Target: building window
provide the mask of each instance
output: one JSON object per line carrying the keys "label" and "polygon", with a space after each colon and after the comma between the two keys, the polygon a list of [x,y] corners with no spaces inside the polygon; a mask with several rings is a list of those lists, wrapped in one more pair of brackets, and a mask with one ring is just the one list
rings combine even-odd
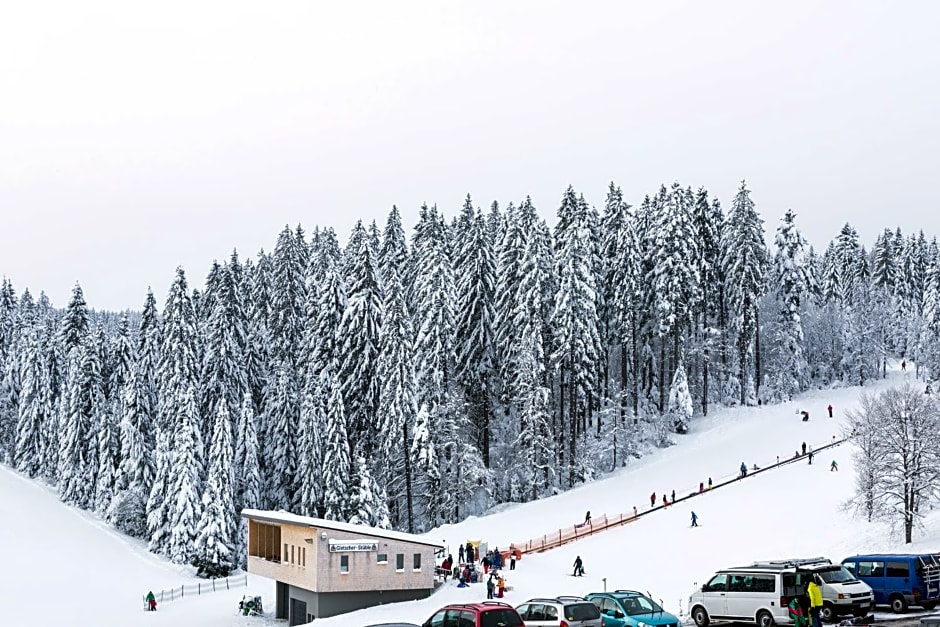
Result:
{"label": "building window", "polygon": [[284,563],[288,563],[289,559],[289,544],[285,543],[284,542],[284,546],[283,561]]}
{"label": "building window", "polygon": [[404,554],[396,554],[396,568],[399,572],[404,570]]}
{"label": "building window", "polygon": [[300,564],[303,568],[304,567],[306,566],[305,559],[305,547],[301,547],[300,550]]}
{"label": "building window", "polygon": [[377,563],[380,564],[387,564],[388,562],[388,558],[387,554],[383,553],[378,553],[377,556]]}
{"label": "building window", "polygon": [[413,568],[416,572],[421,570],[421,554],[416,552],[413,556]]}
{"label": "building window", "polygon": [[342,555],[340,558],[340,573],[349,573],[349,555]]}
{"label": "building window", "polygon": [[262,523],[253,520],[249,520],[249,540],[248,555],[274,562],[279,562],[281,557],[278,552],[278,548],[281,542],[280,526]]}

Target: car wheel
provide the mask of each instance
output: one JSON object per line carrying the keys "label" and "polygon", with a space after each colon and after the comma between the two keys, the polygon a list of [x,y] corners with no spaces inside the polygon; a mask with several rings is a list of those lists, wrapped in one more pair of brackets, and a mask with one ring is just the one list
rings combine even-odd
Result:
{"label": "car wheel", "polygon": [[769,612],[765,611],[759,611],[756,616],[756,622],[758,627],[774,627],[775,623],[773,616]]}
{"label": "car wheel", "polygon": [[700,606],[695,606],[692,611],[692,617],[697,627],[708,627],[710,620],[707,612],[704,607]]}
{"label": "car wheel", "polygon": [[889,599],[891,606],[892,611],[896,613],[904,613],[908,610],[908,606],[907,602],[902,595],[894,595]]}
{"label": "car wheel", "polygon": [[820,617],[822,621],[827,622],[832,622],[835,618],[835,613],[833,609],[832,605],[827,603],[820,609]]}

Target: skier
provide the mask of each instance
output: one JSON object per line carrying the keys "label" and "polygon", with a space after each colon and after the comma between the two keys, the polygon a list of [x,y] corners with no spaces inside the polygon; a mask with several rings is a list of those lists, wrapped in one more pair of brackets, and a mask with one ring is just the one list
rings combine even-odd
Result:
{"label": "skier", "polygon": [[574,571],[573,576],[583,576],[584,571],[583,566],[582,559],[578,555],[575,560],[573,565],[574,567]]}
{"label": "skier", "polygon": [[698,525],[697,521],[698,517],[694,511],[692,511],[691,514],[691,526],[693,527],[697,527]]}
{"label": "skier", "polygon": [[805,441],[802,444],[802,454],[804,454],[805,455],[807,451],[807,445]]}
{"label": "skier", "polygon": [[821,581],[818,574],[814,574],[811,580],[807,586],[807,592],[810,602],[810,613],[813,627],[822,627],[821,622],[820,614],[823,604],[822,594],[820,586]]}
{"label": "skier", "polygon": [[829,417],[832,418],[833,416],[833,407],[830,403],[827,408]]}
{"label": "skier", "polygon": [[651,507],[655,507],[656,497],[656,496],[655,492],[653,492],[650,497],[650,499]]}
{"label": "skier", "polygon": [[830,467],[830,471],[838,471],[838,465],[836,461],[837,460],[833,460]]}
{"label": "skier", "polygon": [[148,604],[149,611],[156,611],[157,602],[154,595],[152,591],[149,591],[146,597],[146,600]]}

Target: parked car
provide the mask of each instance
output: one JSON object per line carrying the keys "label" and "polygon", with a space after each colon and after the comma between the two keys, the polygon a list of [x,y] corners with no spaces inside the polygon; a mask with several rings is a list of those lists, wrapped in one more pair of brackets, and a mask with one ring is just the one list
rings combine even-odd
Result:
{"label": "parked car", "polygon": [[516,609],[527,627],[603,627],[603,623],[599,608],[593,603],[582,597],[572,596],[561,596],[559,597],[533,598],[519,605]]}
{"label": "parked car", "polygon": [[679,619],[674,615],[663,610],[661,606],[645,594],[630,590],[616,590],[612,592],[594,593],[586,595],[585,599],[597,606],[603,618],[603,627],[678,627]]}
{"label": "parked car", "polygon": [[927,610],[934,610],[940,603],[940,556],[929,554],[871,554],[857,555],[843,560],[842,565],[850,572],[873,588],[875,605],[890,605],[895,613],[904,613],[910,605],[920,606]]}
{"label": "parked car", "polygon": [[774,623],[785,624],[792,623],[787,606],[793,598],[804,596],[809,579],[817,574],[822,581],[821,590],[824,604],[820,613],[823,620],[830,621],[841,615],[850,614],[866,616],[873,606],[873,593],[865,583],[858,580],[841,565],[824,558],[758,561],[748,566],[729,568],[717,572],[698,590],[694,591],[689,599],[690,614],[698,627],[707,627],[711,621],[751,622],[763,627],[771,627]]}
{"label": "parked car", "polygon": [[420,627],[412,623],[394,622],[396,623],[386,623],[376,624],[365,626],[368,627]]}
{"label": "parked car", "polygon": [[436,611],[428,620],[423,623],[421,627],[525,627],[523,620],[515,609],[509,604],[497,601],[485,601],[477,603],[453,604],[447,605]]}

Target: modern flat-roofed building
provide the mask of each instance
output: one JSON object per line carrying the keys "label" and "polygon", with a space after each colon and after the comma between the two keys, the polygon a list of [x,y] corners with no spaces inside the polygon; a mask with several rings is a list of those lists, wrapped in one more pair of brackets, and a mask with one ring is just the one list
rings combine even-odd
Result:
{"label": "modern flat-roofed building", "polygon": [[419,599],[429,596],[435,588],[435,554],[444,548],[417,535],[297,515],[285,512],[246,509],[241,512],[248,524],[248,572],[276,580],[276,618],[287,619],[291,626],[379,604]]}

